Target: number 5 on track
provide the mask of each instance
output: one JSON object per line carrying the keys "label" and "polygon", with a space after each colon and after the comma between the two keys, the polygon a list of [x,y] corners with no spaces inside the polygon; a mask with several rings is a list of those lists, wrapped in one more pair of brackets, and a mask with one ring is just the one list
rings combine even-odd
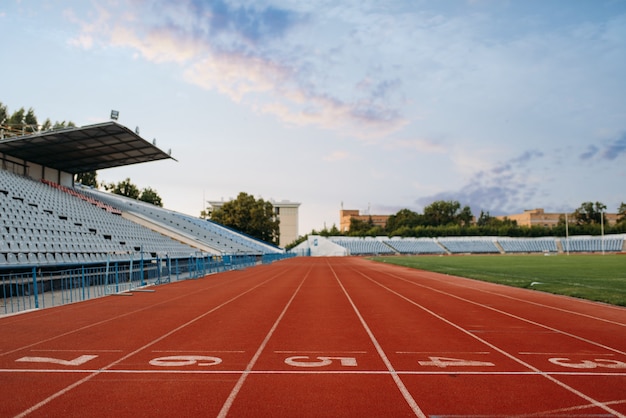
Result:
{"label": "number 5 on track", "polygon": [[306,356],[294,356],[285,359],[285,363],[291,366],[300,367],[321,367],[330,365],[335,359],[340,362],[341,366],[347,366],[352,367],[357,366],[357,362],[355,358],[349,357],[316,357],[317,361],[315,360],[310,360],[310,357]]}

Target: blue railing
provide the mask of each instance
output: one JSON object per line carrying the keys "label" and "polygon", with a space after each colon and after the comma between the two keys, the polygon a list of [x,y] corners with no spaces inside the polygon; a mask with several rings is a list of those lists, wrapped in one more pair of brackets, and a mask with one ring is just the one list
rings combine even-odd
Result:
{"label": "blue railing", "polygon": [[43,270],[35,267],[25,271],[3,273],[0,269],[0,315],[16,313],[27,310],[51,307],[129,291],[147,286],[156,285],[181,280],[196,279],[215,273],[246,268],[260,264],[265,264],[293,256],[289,254],[270,254],[259,257],[248,255],[241,256],[229,255],[218,257],[199,254],[182,259],[156,258],[145,260],[122,262],[118,261],[95,265],[84,265],[75,267]]}

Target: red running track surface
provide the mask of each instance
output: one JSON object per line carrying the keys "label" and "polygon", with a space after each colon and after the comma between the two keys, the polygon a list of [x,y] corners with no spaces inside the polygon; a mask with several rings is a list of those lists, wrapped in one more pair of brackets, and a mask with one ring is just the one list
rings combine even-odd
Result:
{"label": "red running track surface", "polygon": [[345,258],[295,258],[268,265],[154,287],[154,292],[137,292],[128,297],[115,296],[0,318],[0,416],[99,416],[136,417],[149,416],[310,417],[495,416],[556,417],[626,416],[626,309],[378,263],[349,257]]}

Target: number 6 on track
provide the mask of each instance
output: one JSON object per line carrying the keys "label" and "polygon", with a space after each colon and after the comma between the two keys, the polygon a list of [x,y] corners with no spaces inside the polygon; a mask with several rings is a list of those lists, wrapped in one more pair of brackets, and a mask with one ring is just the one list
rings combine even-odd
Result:
{"label": "number 6 on track", "polygon": [[219,364],[223,361],[219,357],[188,355],[190,356],[182,355],[179,356],[171,356],[155,358],[148,363],[154,366],[165,367],[178,367],[195,365],[202,366],[211,366]]}

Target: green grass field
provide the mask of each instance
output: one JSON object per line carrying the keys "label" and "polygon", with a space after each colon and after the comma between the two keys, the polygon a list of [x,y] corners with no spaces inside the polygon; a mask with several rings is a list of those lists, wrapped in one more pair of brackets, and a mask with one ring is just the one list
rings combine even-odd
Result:
{"label": "green grass field", "polygon": [[414,256],[372,257],[375,261],[391,263],[413,268],[443,273],[513,286],[560,294],[618,305],[626,306],[626,255],[605,254],[607,255],[519,255],[483,256],[479,255],[465,256]]}

